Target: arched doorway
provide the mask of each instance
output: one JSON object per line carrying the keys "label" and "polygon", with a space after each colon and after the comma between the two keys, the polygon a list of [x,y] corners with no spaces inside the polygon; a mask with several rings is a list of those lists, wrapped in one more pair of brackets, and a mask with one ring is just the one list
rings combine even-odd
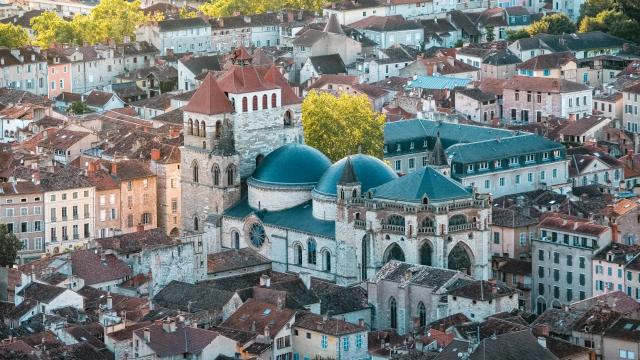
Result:
{"label": "arched doorway", "polygon": [[432,265],[432,258],[433,250],[430,243],[427,241],[425,241],[420,248],[419,252],[420,260],[419,260],[421,265],[425,265],[430,266]]}
{"label": "arched doorway", "polygon": [[470,250],[467,246],[460,242],[454,246],[454,248],[449,252],[448,259],[448,268],[453,270],[457,270],[465,272],[471,276],[472,255]]}
{"label": "arched doorway", "polygon": [[176,227],[175,227],[170,231],[169,235],[170,237],[175,238],[179,236],[179,229]]}
{"label": "arched doorway", "polygon": [[395,260],[403,262],[405,261],[405,257],[404,253],[398,244],[394,243],[393,243],[385,250],[384,257],[384,262],[385,264],[392,260]]}
{"label": "arched doorway", "polygon": [[234,249],[240,249],[240,243],[239,232],[235,231],[233,233],[233,245]]}

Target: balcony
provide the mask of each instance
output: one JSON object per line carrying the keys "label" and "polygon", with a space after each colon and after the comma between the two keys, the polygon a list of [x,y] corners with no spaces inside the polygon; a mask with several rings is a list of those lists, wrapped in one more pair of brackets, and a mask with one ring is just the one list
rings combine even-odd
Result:
{"label": "balcony", "polygon": [[361,229],[365,229],[366,227],[366,222],[367,221],[363,220],[356,219],[355,221],[354,219],[354,224],[355,228]]}
{"label": "balcony", "polygon": [[469,222],[471,223],[467,223],[455,225],[449,225],[448,228],[449,233],[463,231],[474,230],[478,229],[478,222]]}
{"label": "balcony", "polygon": [[404,234],[405,230],[405,226],[399,225],[382,224],[382,229],[387,231],[390,232],[401,234]]}
{"label": "balcony", "polygon": [[418,234],[435,234],[435,228],[433,227],[422,227],[418,228]]}

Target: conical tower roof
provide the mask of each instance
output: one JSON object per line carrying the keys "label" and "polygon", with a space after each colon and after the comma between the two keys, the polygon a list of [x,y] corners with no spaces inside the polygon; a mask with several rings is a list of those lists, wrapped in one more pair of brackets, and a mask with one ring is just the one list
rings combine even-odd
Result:
{"label": "conical tower roof", "polygon": [[330,33],[334,33],[343,35],[345,34],[335,14],[331,14],[328,21],[326,25],[325,24],[324,32]]}
{"label": "conical tower roof", "polygon": [[431,165],[436,166],[448,166],[447,156],[441,142],[440,135],[438,131],[435,145],[434,146],[431,157]]}
{"label": "conical tower roof", "polygon": [[213,115],[217,114],[230,113],[234,111],[232,104],[224,93],[220,88],[216,80],[211,73],[208,73],[200,86],[193,95],[186,106],[184,107],[184,111],[208,115]]}
{"label": "conical tower roof", "polygon": [[339,181],[338,184],[344,185],[345,184],[351,184],[358,183],[358,179],[351,162],[351,158],[349,156],[346,161],[344,169]]}

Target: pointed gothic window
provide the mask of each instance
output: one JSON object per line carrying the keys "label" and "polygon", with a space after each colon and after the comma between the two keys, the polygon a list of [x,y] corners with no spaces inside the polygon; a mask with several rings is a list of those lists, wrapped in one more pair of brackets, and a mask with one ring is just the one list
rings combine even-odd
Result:
{"label": "pointed gothic window", "polygon": [[216,138],[220,138],[221,137],[222,125],[221,121],[219,119],[216,123],[215,128],[215,136]]}
{"label": "pointed gothic window", "polygon": [[234,165],[229,165],[227,168],[227,185],[232,186],[230,185],[234,185],[235,175],[235,169]]}
{"label": "pointed gothic window", "polygon": [[323,270],[329,272],[331,271],[331,253],[327,250],[325,250],[323,254]]}
{"label": "pointed gothic window", "polygon": [[277,96],[274,92],[271,97],[271,107],[274,108],[277,106]]}
{"label": "pointed gothic window", "polygon": [[302,265],[303,255],[303,250],[301,245],[300,244],[296,244],[294,248],[294,262],[295,264],[300,266]]}
{"label": "pointed gothic window", "polygon": [[268,97],[265,93],[262,98],[262,109],[268,109]]}
{"label": "pointed gothic window", "polygon": [[252,109],[253,111],[257,111],[258,109],[258,98],[255,94],[253,97],[252,104]]}
{"label": "pointed gothic window", "polygon": [[194,183],[198,183],[199,181],[199,166],[197,162],[197,161],[193,160],[195,161],[192,164],[192,179]]}
{"label": "pointed gothic window", "polygon": [[425,327],[426,325],[426,308],[423,302],[421,300],[418,305],[419,327]]}
{"label": "pointed gothic window", "polygon": [[397,305],[396,301],[394,297],[391,297],[389,303],[390,326],[390,328],[397,329],[398,324],[397,321]]}
{"label": "pointed gothic window", "polygon": [[198,217],[194,217],[193,223],[193,227],[195,231],[198,231],[199,229],[199,221]]}
{"label": "pointed gothic window", "polygon": [[200,132],[200,136],[205,137],[206,135],[206,125],[204,121],[202,121],[201,124]]}
{"label": "pointed gothic window", "polygon": [[193,135],[193,121],[194,120],[190,119],[188,121],[188,135]]}
{"label": "pointed gothic window", "polygon": [[220,169],[218,165],[216,163],[213,167],[212,174],[213,172],[213,185],[215,186],[219,186],[220,184]]}
{"label": "pointed gothic window", "polygon": [[243,97],[242,100],[242,112],[244,113],[248,111],[248,102],[247,97]]}
{"label": "pointed gothic window", "polygon": [[200,121],[196,120],[194,126],[194,131],[195,131],[193,135],[198,136],[200,136],[199,132],[200,126],[199,122]]}

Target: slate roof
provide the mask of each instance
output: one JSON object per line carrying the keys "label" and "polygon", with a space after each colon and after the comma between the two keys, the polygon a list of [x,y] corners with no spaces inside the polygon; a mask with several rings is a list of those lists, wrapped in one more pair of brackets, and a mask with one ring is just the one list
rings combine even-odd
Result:
{"label": "slate roof", "polygon": [[95,239],[98,245],[104,249],[109,249],[121,254],[129,254],[139,252],[144,249],[176,244],[169,236],[167,236],[164,230],[160,228],[152,229],[114,236],[114,237]]}
{"label": "slate roof", "polygon": [[[593,259],[603,261],[609,262],[621,265],[625,265],[640,252],[640,246],[634,245],[630,245],[619,243],[611,243],[600,250],[594,255]],[[609,261],[609,255],[612,255],[612,259]]]}
{"label": "slate roof", "polygon": [[451,162],[468,163],[473,163],[483,161],[496,160],[510,157],[536,153],[542,151],[549,151],[558,150],[564,148],[562,144],[557,143],[540,136],[526,133],[524,134],[515,136],[464,144],[456,144],[446,149],[447,154],[451,157]]}
{"label": "slate roof", "polygon": [[115,256],[111,254],[106,254],[103,261],[100,254],[92,250],[76,250],[70,254],[72,265],[72,270],[73,274],[81,278],[85,281],[85,285],[90,285],[117,280],[121,280],[132,275],[132,271],[126,263]]}
{"label": "slate roof", "polygon": [[200,311],[221,311],[224,305],[234,296],[234,292],[219,289],[212,286],[206,282],[191,284],[174,280],[168,284],[153,297],[153,303],[165,308],[177,310],[194,313]]}
{"label": "slate roof", "polygon": [[420,119],[411,119],[386,123],[384,131],[384,140],[385,144],[401,142],[416,139],[432,138],[435,142],[438,133],[445,149],[460,142],[460,138],[467,142],[477,142],[513,136],[515,132],[509,130],[478,126],[473,125],[457,124]]}
{"label": "slate roof", "polygon": [[88,132],[82,131],[76,131],[65,129],[60,129],[54,136],[48,137],[39,142],[38,146],[48,149],[56,150],[55,149],[65,150],[74,145],[81,140],[92,133]]}
{"label": "slate roof", "polygon": [[356,333],[367,332],[366,328],[352,323],[330,317],[325,320],[322,315],[314,314],[306,311],[296,314],[296,318],[294,323],[294,327],[320,332],[320,333],[335,336],[342,336]]}
{"label": "slate roof", "polygon": [[531,275],[532,271],[532,263],[529,261],[522,260],[510,258],[500,258],[499,263],[497,270],[503,273],[508,274]]}
{"label": "slate roof", "polygon": [[231,249],[208,255],[207,260],[207,271],[209,274],[233,270],[247,267],[271,264],[270,260],[264,257],[252,249],[248,248],[244,248],[242,249]]}
{"label": "slate roof", "polygon": [[[401,262],[395,260],[391,260],[380,269],[373,279],[374,282],[387,281],[399,283],[405,286],[409,284],[419,286],[431,288],[435,290],[439,289],[450,281],[461,275],[458,271],[432,267],[424,265],[418,265]],[[409,271],[411,275],[408,279],[406,276]]]}
{"label": "slate roof", "polygon": [[344,287],[340,286],[320,280],[312,279],[311,286],[311,290],[319,297],[321,306],[320,313],[325,314],[330,310],[333,315],[337,315],[369,309],[371,306],[368,301],[367,291],[359,286]]}
{"label": "slate roof", "polygon": [[94,106],[101,107],[107,104],[115,94],[111,93],[93,90],[84,98],[86,104],[89,106]]}
{"label": "slate roof", "polygon": [[457,182],[446,177],[436,170],[430,167],[427,167],[386,183],[370,190],[374,198],[379,199],[394,200],[406,202],[421,203],[425,195],[429,200],[429,202],[437,202],[471,198],[472,194]]}
{"label": "slate roof", "polygon": [[586,132],[598,125],[606,121],[610,122],[612,119],[595,115],[591,115],[589,116],[580,118],[580,121],[568,122],[566,126],[562,127],[558,132],[563,135],[582,136]]}
{"label": "slate roof", "polygon": [[150,332],[150,341],[146,343],[153,351],[157,357],[166,358],[181,356],[185,354],[197,354],[201,353],[203,349],[213,342],[219,334],[216,332],[185,325],[184,323],[176,323],[176,329],[173,333],[165,331],[162,324],[156,324],[140,329],[134,330],[134,334],[144,340],[144,332],[147,328]]}
{"label": "slate roof", "polygon": [[421,25],[415,21],[407,20],[400,15],[394,15],[390,16],[370,16],[350,24],[349,26],[357,29],[368,30],[378,32],[384,32],[401,31],[421,29]]}
{"label": "slate roof", "polygon": [[628,341],[636,343],[640,342],[640,320],[630,318],[622,317],[612,326],[606,330],[605,329],[604,337],[617,339],[619,340]]}
{"label": "slate roof", "polygon": [[511,296],[517,291],[507,286],[494,283],[483,280],[476,280],[458,279],[448,286],[448,295],[455,296],[480,301],[486,301],[500,297]]}
{"label": "slate roof", "polygon": [[494,52],[488,55],[482,60],[483,64],[498,66],[506,65],[519,64],[522,62],[520,58],[507,49]]}
{"label": "slate roof", "polygon": [[477,88],[474,88],[470,89],[466,88],[466,89],[457,90],[456,92],[466,96],[472,99],[482,102],[493,101],[497,100],[497,96],[493,93],[485,92]]}
{"label": "slate roof", "polygon": [[92,187],[92,184],[83,176],[79,174],[79,170],[74,169],[70,168],[61,169],[54,173],[41,173],[41,186],[44,192],[72,189]]}
{"label": "slate roof", "polygon": [[347,0],[339,0],[329,4],[326,6],[328,9],[343,10],[348,10],[368,8],[375,7],[379,7],[382,5],[376,0],[361,0],[357,1]]}
{"label": "slate roof", "polygon": [[67,289],[51,285],[34,282],[32,282],[20,291],[17,295],[26,298],[38,301],[39,302],[47,304],[63,293]]}
{"label": "slate roof", "polygon": [[310,56],[309,60],[314,68],[318,74],[346,74],[347,72],[346,67],[339,54],[329,54],[331,55]]}
{"label": "slate roof", "polygon": [[522,63],[517,66],[518,69],[535,70],[554,69],[563,66],[572,61],[575,62],[577,61],[571,52],[560,52],[558,53],[542,54],[534,57]]}
{"label": "slate roof", "polygon": [[[541,346],[538,342],[537,338],[535,338],[530,329],[507,333],[499,335],[494,338],[490,337],[483,339],[475,350],[468,358],[468,360],[479,360],[483,359],[502,360],[557,360],[557,357],[547,349]],[[442,351],[439,355],[435,357],[435,360],[459,360],[458,354],[467,352],[470,344],[458,340],[453,342]]]}
{"label": "slate roof", "polygon": [[166,20],[158,22],[158,25],[160,32],[178,31],[179,30],[197,28],[205,28],[210,26],[206,21],[198,17],[194,17],[196,18],[180,19]]}
{"label": "slate roof", "polygon": [[319,220],[312,215],[312,206],[310,201],[304,203],[293,208],[277,211],[273,211],[255,210],[249,206],[247,199],[244,199],[235,206],[227,210],[224,214],[225,217],[230,217],[243,219],[251,214],[255,214],[265,224],[282,228],[298,230],[309,234],[322,236],[331,239],[335,238],[335,222]]}
{"label": "slate roof", "polygon": [[185,67],[195,75],[198,75],[206,71],[223,71],[222,67],[221,60],[219,55],[210,55],[206,56],[194,56],[184,57],[179,60]]}
{"label": "slate roof", "polygon": [[337,186],[346,168],[347,161],[348,159],[361,186],[361,190],[363,193],[374,187],[381,185],[397,178],[397,174],[384,162],[372,156],[361,154],[355,154],[342,159],[333,164],[329,169],[324,172],[313,191],[315,193],[327,196],[337,196]]}

